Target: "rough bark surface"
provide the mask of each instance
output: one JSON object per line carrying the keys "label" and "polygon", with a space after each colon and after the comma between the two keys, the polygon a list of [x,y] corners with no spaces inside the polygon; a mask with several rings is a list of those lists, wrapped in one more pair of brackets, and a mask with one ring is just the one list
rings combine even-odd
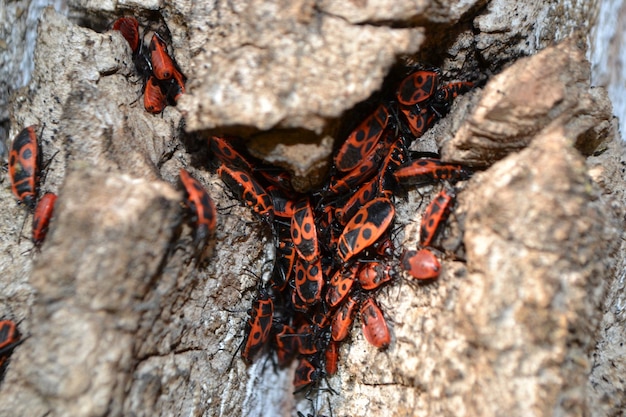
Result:
{"label": "rough bark surface", "polygon": [[[49,9],[42,15],[32,81],[10,98],[11,138],[25,126],[39,124],[44,161],[50,161],[41,189],[60,195],[47,239],[40,251],[30,250],[30,217],[21,231],[25,211],[15,204],[6,176],[0,194],[4,209],[0,214],[0,318],[16,319],[26,339],[13,353],[0,386],[0,416],[296,415],[296,411],[321,415],[472,416],[620,415],[624,406],[624,279],[625,152],[604,90],[592,88],[580,33],[587,34],[595,2],[488,1],[434,2],[427,0],[395,2],[265,1],[243,2],[96,2],[76,0],[70,4],[70,20]],[[207,131],[220,130],[255,134],[250,151],[297,174],[300,190],[315,187],[324,177],[339,126],[358,123],[361,112],[351,108],[379,89],[399,54],[417,52],[407,60],[426,60],[443,68],[445,77],[476,80],[480,86],[455,102],[451,112],[414,145],[416,150],[441,151],[444,158],[478,167],[478,173],[459,187],[458,200],[439,244],[444,270],[438,281],[420,285],[405,277],[376,296],[393,330],[390,348],[378,351],[365,341],[357,319],[349,342],[342,345],[339,372],[326,382],[339,394],[312,392],[315,413],[304,395],[292,395],[293,369],[276,370],[263,356],[247,368],[237,355],[249,306],[260,279],[271,271],[274,254],[271,231],[229,195],[208,164]],[[185,98],[156,117],[145,112],[142,103],[142,81],[135,72],[129,48],[119,33],[106,31],[106,25],[124,13],[135,13],[143,27],[166,29],[177,61],[189,79]],[[203,261],[194,258],[193,233],[183,213],[178,173],[183,166],[205,185],[220,208],[217,232]],[[396,221],[398,248],[415,247],[422,212],[440,186],[399,192]]]}

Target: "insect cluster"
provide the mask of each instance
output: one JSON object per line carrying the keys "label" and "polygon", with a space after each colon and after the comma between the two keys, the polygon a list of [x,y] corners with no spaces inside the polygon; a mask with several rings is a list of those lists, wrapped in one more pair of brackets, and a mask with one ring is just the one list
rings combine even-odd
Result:
{"label": "insect cluster", "polygon": [[251,209],[260,220],[269,226],[275,239],[277,257],[268,283],[260,283],[246,322],[240,357],[248,364],[267,348],[276,353],[276,363],[285,367],[294,359],[299,360],[293,381],[296,391],[314,387],[326,376],[337,372],[340,344],[347,339],[354,320],[359,317],[365,339],[375,347],[385,349],[392,341],[384,314],[376,301],[376,294],[385,285],[399,280],[401,268],[417,279],[435,279],[440,273],[439,260],[429,248],[454,199],[453,187],[448,183],[428,207],[422,221],[419,250],[407,250],[399,261],[395,254],[392,232],[395,213],[394,199],[399,187],[424,185],[442,181],[452,183],[469,177],[470,172],[461,165],[443,163],[438,158],[421,158],[407,148],[448,111],[454,98],[472,87],[471,82],[439,83],[439,71],[419,69],[407,76],[398,86],[393,100],[384,101],[351,132],[334,157],[332,174],[321,190],[303,195],[291,189],[289,173],[265,165],[245,154],[237,138],[214,136],[208,142],[219,162],[218,175],[240,201]]}
{"label": "insect cluster", "polygon": [[[442,266],[430,248],[454,201],[453,182],[469,178],[471,171],[460,165],[444,163],[437,158],[426,158],[408,150],[412,143],[449,111],[453,99],[471,88],[472,82],[441,83],[439,70],[417,69],[404,78],[394,90],[392,99],[382,101],[350,134],[334,156],[331,176],[320,190],[305,194],[294,191],[288,172],[264,164],[246,154],[238,138],[213,136],[207,142],[218,162],[217,174],[237,198],[271,229],[276,249],[276,257],[270,280],[259,284],[246,321],[241,356],[247,365],[267,349],[275,353],[278,366],[284,367],[297,360],[294,384],[296,391],[316,386],[327,376],[337,372],[340,344],[347,339],[354,321],[358,315],[365,339],[376,348],[385,349],[391,342],[391,335],[384,314],[376,300],[377,293],[383,287],[399,280],[401,269],[417,280],[437,278]],[[161,113],[167,104],[174,104],[185,91],[185,77],[167,51],[167,46],[160,34],[154,33],[147,47],[140,38],[138,21],[132,17],[122,17],[113,24],[113,30],[119,30],[131,47],[137,72],[144,77],[144,108],[151,113]],[[48,192],[38,199],[41,156],[34,125],[17,134],[10,151],[9,172],[13,194],[34,214],[32,240],[37,247],[43,243],[57,196]],[[426,209],[420,229],[419,246],[414,250],[406,250],[398,260],[393,241],[393,224],[396,212],[394,202],[399,188],[443,182],[447,183]],[[194,227],[194,244],[200,253],[216,230],[216,207],[202,185],[185,170],[180,169],[180,178],[185,194],[184,202]],[[0,366],[20,342],[15,323],[0,321]]]}
{"label": "insect cluster", "polygon": [[185,93],[185,78],[175,61],[167,51],[167,45],[161,36],[156,32],[152,34],[148,48],[140,38],[138,21],[132,16],[118,18],[112,26],[112,30],[118,30],[127,41],[133,51],[133,59],[137,71],[144,79],[144,108],[149,112],[155,114],[161,113],[168,104],[175,105],[181,95]]}
{"label": "insect cluster", "polygon": [[15,137],[10,148],[8,169],[12,192],[29,213],[34,211],[32,237],[32,241],[37,248],[41,245],[46,235],[57,197],[53,192],[47,192],[39,199],[39,187],[42,155],[34,125],[25,128]]}

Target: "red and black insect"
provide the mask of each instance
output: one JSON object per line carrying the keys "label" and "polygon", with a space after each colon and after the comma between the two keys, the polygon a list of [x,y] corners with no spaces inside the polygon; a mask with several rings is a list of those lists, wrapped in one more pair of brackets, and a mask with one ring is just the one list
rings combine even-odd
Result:
{"label": "red and black insect", "polygon": [[359,164],[352,170],[341,177],[333,176],[330,180],[325,195],[337,195],[348,192],[355,187],[365,182],[369,179],[376,173],[381,162],[387,154],[394,139],[394,133],[390,130],[386,130],[383,139],[377,143],[374,151],[369,153],[364,159],[360,160]]}
{"label": "red and black insect", "polygon": [[167,98],[163,91],[159,82],[156,77],[151,75],[148,79],[145,86],[144,91],[144,107],[147,112],[154,114],[158,114],[162,112],[167,105]]}
{"label": "red and black insect", "polygon": [[433,110],[438,113],[439,117],[448,112],[454,99],[459,95],[469,91],[475,85],[471,82],[465,81],[451,83],[441,86],[436,93],[430,105]]}
{"label": "red and black insect", "polygon": [[44,194],[40,199],[35,209],[32,226],[33,226],[32,236],[32,240],[35,246],[38,247],[42,244],[47,234],[49,223],[53,214],[55,203],[57,198],[56,194],[50,192]]}
{"label": "red and black insect", "polygon": [[390,114],[386,105],[382,104],[359,125],[348,137],[336,155],[334,159],[336,169],[341,172],[353,171],[376,147],[388,123]]}
{"label": "red and black insect", "polygon": [[373,298],[367,298],[361,305],[360,310],[360,314],[362,325],[362,331],[367,341],[375,347],[383,349],[388,347],[391,341],[390,333],[385,319],[382,312]]}
{"label": "red and black insect", "polygon": [[39,173],[40,154],[35,126],[30,126],[23,129],[16,137],[13,141],[10,148],[8,169],[12,192],[17,197],[18,201],[30,209],[34,209],[36,204]]}
{"label": "red and black insect", "polygon": [[[420,108],[415,106],[411,107],[400,106],[400,111],[404,117],[408,126],[410,132],[413,138],[412,139],[421,137],[425,132],[428,129],[434,124],[437,119],[436,113],[429,107]],[[404,143],[408,146],[411,142],[410,140]]]}
{"label": "red and black insect", "polygon": [[276,185],[271,185],[266,188],[266,191],[270,194],[273,203],[274,217],[285,219],[292,219],[296,211],[297,207],[297,203],[293,200],[289,199]]}
{"label": "red and black insect", "polygon": [[305,358],[301,358],[295,372],[294,377],[294,384],[295,392],[299,392],[308,387],[319,382],[324,376],[324,371],[315,367],[309,360]]}
{"label": "red and black insect", "polygon": [[275,337],[277,360],[278,365],[282,367],[287,366],[291,360],[296,355],[298,350],[297,343],[297,339],[295,336],[295,330],[289,325],[282,323],[273,323],[273,333]]}
{"label": "red and black insect", "polygon": [[296,260],[294,280],[295,280],[295,291],[303,302],[308,306],[314,305],[322,300],[322,293],[324,286],[324,277],[322,272],[321,261],[318,259],[312,263],[308,263],[300,258]]}
{"label": "red and black insect", "polygon": [[273,203],[271,197],[261,185],[247,172],[236,168],[232,168],[222,163],[217,172],[222,180],[233,192],[239,198],[258,215],[265,220],[269,222],[273,219]]}
{"label": "red and black insect", "polygon": [[113,24],[112,29],[114,30],[118,30],[126,40],[134,53],[138,52],[139,46],[139,25],[138,20],[131,16],[129,16],[118,18]]}
{"label": "red and black insect", "polygon": [[333,375],[337,372],[338,368],[339,354],[339,343],[331,340],[326,348],[325,353],[325,362],[324,360],[325,367],[325,371],[326,375]]}
{"label": "red and black insect", "polygon": [[422,218],[420,229],[420,240],[419,242],[421,247],[429,246],[433,240],[440,226],[446,219],[448,215],[455,197],[454,190],[445,188],[443,188],[432,201],[426,209]]}
{"label": "red and black insect", "polygon": [[291,175],[287,171],[278,169],[263,167],[256,167],[252,172],[259,175],[267,184],[280,190],[285,193],[292,195],[295,194],[291,183]]}
{"label": "red and black insect", "polygon": [[215,233],[217,217],[217,211],[214,203],[210,196],[204,187],[184,169],[180,168],[180,178],[184,188],[185,194],[185,202],[191,213],[191,219],[195,226],[195,244],[204,246],[209,238]]}
{"label": "red and black insect", "polygon": [[297,257],[297,253],[293,244],[290,239],[282,239],[277,246],[276,251],[276,259],[271,281],[272,287],[280,291],[284,290],[292,275]]}
{"label": "red and black insect", "polygon": [[413,73],[406,77],[400,84],[397,91],[397,98],[399,103],[406,106],[412,106],[423,102],[434,96],[439,84],[439,74],[435,71],[420,70]]}
{"label": "red and black insect", "polygon": [[297,203],[291,221],[291,237],[298,253],[303,260],[310,263],[315,261],[319,256],[319,249],[317,231],[313,210],[311,206],[310,200],[306,198]]}
{"label": "red and black insect", "polygon": [[355,191],[349,199],[342,205],[337,208],[335,214],[337,220],[340,224],[345,226],[351,218],[355,215],[359,208],[376,198],[379,191],[379,177],[374,177],[368,181]]}
{"label": "red and black insect", "polygon": [[0,373],[1,373],[6,362],[15,347],[22,343],[16,323],[10,320],[2,320],[0,323]]}
{"label": "red and black insect", "polygon": [[380,167],[379,173],[376,178],[378,183],[377,187],[379,195],[384,196],[389,198],[397,188],[397,183],[393,174],[396,170],[406,162],[408,155],[408,151],[405,145],[403,137],[400,137],[394,141],[389,150]]}
{"label": "red and black insect", "polygon": [[391,264],[377,261],[373,261],[371,262],[367,262],[362,265],[358,273],[358,280],[362,289],[367,290],[373,290],[379,287],[384,283],[392,281],[396,275],[394,270]]}
{"label": "red and black insect", "polygon": [[337,249],[339,257],[346,262],[379,239],[391,224],[395,215],[395,209],[393,204],[388,198],[380,197],[371,201],[359,209],[355,215],[346,226],[342,234],[339,238]]}
{"label": "red and black insect", "polygon": [[359,303],[356,299],[349,295],[346,299],[340,306],[334,314],[331,323],[331,339],[338,342],[343,341],[348,335],[355,317]]}
{"label": "red and black insect", "polygon": [[420,158],[408,162],[397,169],[393,174],[398,183],[409,185],[419,185],[429,183],[436,181],[456,181],[468,179],[471,174],[469,170],[462,165],[458,164],[445,163],[438,159],[430,158]]}
{"label": "red and black insect", "polygon": [[186,78],[176,69],[172,78],[167,80],[160,80],[158,81],[165,96],[167,104],[175,106],[182,94],[184,94],[186,90],[185,87],[185,82]]}
{"label": "red and black insect", "polygon": [[336,271],[329,281],[326,296],[326,301],[330,308],[334,308],[346,298],[350,292],[355,281],[357,271],[359,267],[359,263],[355,263],[348,268],[344,269],[343,268]]}
{"label": "red and black insect", "polygon": [[154,76],[160,80],[167,80],[172,78],[177,70],[172,59],[167,51],[167,46],[164,41],[156,32],[151,39],[149,47],[151,63]]}
{"label": "red and black insect", "polygon": [[298,349],[298,353],[301,355],[313,355],[319,351],[319,347],[316,341],[317,334],[316,333],[316,329],[314,326],[304,323],[299,327],[295,337],[297,339]]}
{"label": "red and black insect", "polygon": [[429,280],[438,278],[441,270],[441,266],[439,261],[432,251],[425,249],[420,249],[419,251],[413,250],[409,250],[404,252],[401,257],[400,264],[401,268],[409,273],[414,278],[420,280]]}
{"label": "red and black insect", "polygon": [[268,290],[262,288],[259,292],[259,296],[255,299],[249,312],[249,318],[246,324],[245,332],[246,336],[244,346],[241,352],[242,359],[249,365],[252,360],[263,348],[269,339],[272,327],[274,312],[274,304],[272,299]]}
{"label": "red and black insect", "polygon": [[238,151],[235,148],[232,143],[233,138],[218,136],[212,136],[209,140],[210,147],[214,155],[224,164],[232,168],[244,170],[248,172],[253,172],[254,168],[252,164]]}

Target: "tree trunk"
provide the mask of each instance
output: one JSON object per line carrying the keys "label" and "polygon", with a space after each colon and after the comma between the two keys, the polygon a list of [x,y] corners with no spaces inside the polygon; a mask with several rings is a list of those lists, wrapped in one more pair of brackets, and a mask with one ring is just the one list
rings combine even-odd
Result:
{"label": "tree trunk", "polygon": [[[462,2],[425,0],[348,2],[263,0],[218,2],[132,2],[104,3],[74,0],[68,17],[46,8],[40,20],[32,81],[9,97],[10,139],[26,126],[37,124],[46,169],[40,192],[55,191],[59,196],[48,235],[40,250],[30,248],[31,215],[20,230],[25,212],[6,185],[1,191],[0,318],[15,319],[26,340],[12,352],[0,389],[0,416],[118,416],[191,415],[214,416],[320,415],[469,416],[619,416],[624,408],[624,278],[626,248],[623,237],[626,201],[623,177],[624,149],[605,89],[590,86],[591,67],[584,56],[598,6],[595,2],[480,0]],[[247,367],[238,355],[250,306],[260,280],[271,272],[275,253],[271,230],[230,195],[209,162],[208,136],[217,133],[243,135],[251,152],[293,172],[295,188],[316,191],[331,168],[333,145],[344,138],[346,127],[358,124],[390,80],[400,77],[401,67],[415,62],[438,66],[446,80],[473,80],[475,89],[457,98],[450,112],[414,145],[416,150],[441,152],[443,160],[470,165],[477,173],[459,185],[457,201],[441,240],[442,272],[437,281],[419,285],[406,275],[376,294],[392,332],[392,344],[384,351],[368,345],[357,323],[341,348],[339,371],[320,385],[331,389],[293,395],[293,367],[277,370],[265,355]],[[108,27],[119,15],[136,15],[143,29],[163,34],[188,80],[183,98],[158,116],[143,109],[143,78],[137,74],[126,40]],[[197,261],[193,231],[186,219],[178,173],[182,166],[202,181],[220,209],[217,231],[203,260]],[[415,248],[422,213],[440,187],[431,186],[400,193],[396,199],[397,251]]]}

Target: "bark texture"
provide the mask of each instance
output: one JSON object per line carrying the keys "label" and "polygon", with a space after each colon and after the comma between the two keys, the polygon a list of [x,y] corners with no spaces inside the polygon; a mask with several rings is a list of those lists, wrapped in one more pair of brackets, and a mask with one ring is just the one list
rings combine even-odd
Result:
{"label": "bark texture", "polygon": [[[584,39],[592,24],[595,2],[489,1],[286,1],[266,0],[218,2],[97,2],[71,1],[69,19],[48,8],[41,18],[32,81],[10,97],[11,139],[26,125],[39,125],[44,161],[51,160],[40,189],[60,195],[47,239],[40,251],[30,250],[30,216],[20,230],[25,211],[15,203],[5,176],[0,195],[4,208],[0,214],[0,318],[16,319],[26,339],[13,353],[0,386],[0,416],[296,415],[296,411],[318,415],[475,416],[619,416],[624,405],[624,258],[624,148],[604,89],[591,87]],[[276,370],[263,357],[247,368],[237,355],[247,312],[260,279],[271,271],[274,252],[271,231],[230,197],[210,166],[207,136],[214,132],[235,132],[249,137],[250,152],[294,172],[298,190],[313,189],[324,180],[334,142],[363,116],[358,104],[374,94],[395,71],[400,53],[406,62],[425,62],[442,67],[445,79],[475,80],[478,88],[457,99],[450,113],[413,146],[418,150],[441,150],[443,159],[473,166],[478,172],[460,187],[457,203],[439,244],[444,270],[437,282],[419,285],[405,276],[377,297],[393,330],[391,347],[377,351],[364,340],[358,320],[342,349],[338,374],[326,381],[339,395],[321,391],[309,395],[292,395],[293,369]],[[117,16],[135,14],[144,28],[164,32],[187,79],[188,95],[156,117],[143,110],[141,78],[136,74],[128,45],[119,33],[105,30]],[[204,184],[220,208],[217,232],[202,262],[194,258],[192,230],[185,219],[177,173],[183,166]],[[396,203],[399,248],[415,248],[422,212],[440,186],[402,192]]]}

